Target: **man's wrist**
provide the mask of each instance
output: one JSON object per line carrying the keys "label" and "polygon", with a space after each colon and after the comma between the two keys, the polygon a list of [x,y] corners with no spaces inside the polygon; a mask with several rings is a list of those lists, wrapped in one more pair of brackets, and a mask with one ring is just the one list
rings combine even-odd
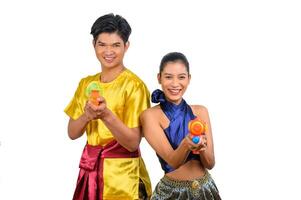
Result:
{"label": "man's wrist", "polygon": [[85,112],[81,117],[81,119],[85,124],[89,122],[90,121],[91,121],[87,114]]}
{"label": "man's wrist", "polygon": [[106,108],[101,115],[101,120],[105,122],[109,122],[113,120],[113,116],[111,111],[107,108]]}

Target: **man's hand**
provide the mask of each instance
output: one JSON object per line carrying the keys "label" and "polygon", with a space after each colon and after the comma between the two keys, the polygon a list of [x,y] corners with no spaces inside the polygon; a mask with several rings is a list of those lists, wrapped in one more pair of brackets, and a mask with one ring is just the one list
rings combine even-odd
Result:
{"label": "man's hand", "polygon": [[104,116],[104,114],[107,109],[106,103],[105,99],[101,96],[102,97],[98,97],[97,99],[99,103],[98,106],[94,105],[91,101],[87,101],[87,102],[85,106],[84,111],[85,115],[89,121],[97,119],[102,119]]}

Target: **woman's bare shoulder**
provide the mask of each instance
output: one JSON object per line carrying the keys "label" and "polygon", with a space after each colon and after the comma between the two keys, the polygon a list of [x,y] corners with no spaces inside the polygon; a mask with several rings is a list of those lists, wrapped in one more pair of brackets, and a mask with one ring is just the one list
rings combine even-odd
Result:
{"label": "woman's bare shoulder", "polygon": [[198,116],[203,115],[208,113],[208,112],[207,108],[203,105],[190,105],[190,107],[191,107],[194,114]]}
{"label": "woman's bare shoulder", "polygon": [[159,105],[155,105],[157,106],[154,106],[145,110],[144,110],[140,116],[141,118],[148,117],[154,117],[160,115],[160,113],[161,109]]}

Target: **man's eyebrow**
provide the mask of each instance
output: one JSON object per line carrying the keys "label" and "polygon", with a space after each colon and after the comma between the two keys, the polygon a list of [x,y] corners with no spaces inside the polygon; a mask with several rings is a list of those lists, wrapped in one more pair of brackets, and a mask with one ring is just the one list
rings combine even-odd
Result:
{"label": "man's eyebrow", "polygon": [[119,45],[122,43],[120,42],[116,42],[111,44],[107,44],[107,43],[101,41],[97,41],[97,44],[109,45],[110,46],[115,45]]}

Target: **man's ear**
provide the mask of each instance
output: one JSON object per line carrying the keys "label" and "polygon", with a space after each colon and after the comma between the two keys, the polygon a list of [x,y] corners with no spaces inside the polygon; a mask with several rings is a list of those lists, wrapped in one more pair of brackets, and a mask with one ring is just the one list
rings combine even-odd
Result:
{"label": "man's ear", "polygon": [[129,49],[130,43],[128,40],[125,44],[125,51],[127,51],[128,47]]}

